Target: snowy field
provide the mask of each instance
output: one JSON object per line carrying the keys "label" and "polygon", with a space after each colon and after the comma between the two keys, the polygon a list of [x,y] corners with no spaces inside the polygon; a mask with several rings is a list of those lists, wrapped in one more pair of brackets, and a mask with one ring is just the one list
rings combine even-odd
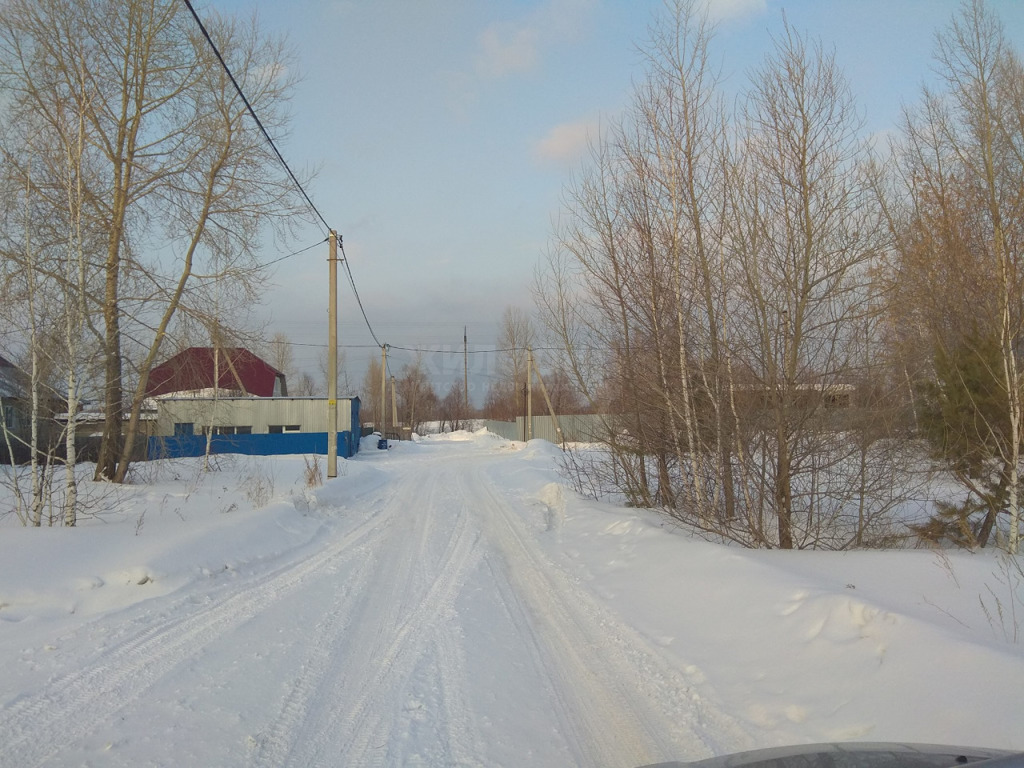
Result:
{"label": "snowy field", "polygon": [[111,510],[76,529],[20,529],[10,514],[0,522],[0,766],[634,766],[671,759],[688,760],[753,748],[837,740],[932,742],[1024,750],[1024,583],[1013,562],[992,553],[914,551],[833,553],[747,551],[689,539],[652,513],[609,506],[572,497],[558,474],[558,451],[547,442],[510,443],[485,433],[456,433],[376,451],[372,442],[321,488],[306,488],[303,458],[217,457],[215,471],[203,473],[195,460],[144,466],[142,481],[103,502]]}

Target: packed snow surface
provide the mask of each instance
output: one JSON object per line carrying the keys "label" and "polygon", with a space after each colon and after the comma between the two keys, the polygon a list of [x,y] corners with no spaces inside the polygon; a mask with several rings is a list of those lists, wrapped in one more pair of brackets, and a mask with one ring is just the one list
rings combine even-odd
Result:
{"label": "packed snow surface", "polygon": [[1024,586],[1014,562],[991,553],[909,551],[836,553],[746,551],[690,538],[655,514],[582,500],[568,490],[559,473],[558,450],[546,442],[510,443],[488,434],[462,432],[376,450],[372,441],[320,488],[307,488],[303,457],[218,457],[209,473],[196,460],[143,465],[135,484],[112,492],[87,484],[99,516],[74,529],[22,529],[9,514],[0,525],[0,766],[634,766],[671,759],[690,760],[752,748],[837,740],[932,742],[1024,750]]}

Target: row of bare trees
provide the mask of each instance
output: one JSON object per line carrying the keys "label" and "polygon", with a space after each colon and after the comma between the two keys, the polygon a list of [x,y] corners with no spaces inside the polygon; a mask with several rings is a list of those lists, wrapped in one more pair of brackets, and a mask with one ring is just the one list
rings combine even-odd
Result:
{"label": "row of bare trees", "polygon": [[439,431],[456,431],[468,428],[471,419],[476,416],[466,397],[463,378],[454,378],[444,396],[439,396],[422,358],[418,356],[410,362],[403,365],[398,374],[384,377],[384,400],[381,399],[381,361],[371,359],[364,377],[360,396],[364,420],[373,423],[375,429],[391,434],[404,428],[412,432],[422,432],[428,422],[437,422]]}
{"label": "row of bare trees", "polygon": [[[539,340],[532,318],[518,306],[507,306],[503,313],[497,340],[495,375],[487,391],[482,413],[487,418],[502,421],[514,421],[526,413],[528,366],[528,356]],[[562,356],[557,350],[539,350],[533,364],[545,370],[544,379],[553,410],[557,414],[574,414],[588,412],[588,406],[583,400],[562,363]]]}
{"label": "row of bare trees", "polygon": [[852,93],[831,52],[786,25],[734,104],[725,101],[711,53],[713,31],[696,3],[680,0],[652,31],[643,78],[626,116],[603,130],[585,170],[567,189],[566,209],[535,291],[542,320],[570,363],[573,378],[597,411],[615,414],[607,424],[608,465],[596,470],[634,504],[657,507],[711,535],[763,548],[846,547],[888,543],[903,532],[896,520],[919,493],[911,467],[921,466],[921,438],[967,488],[969,500],[921,531],[983,546],[1001,515],[1011,551],[1017,547],[1022,394],[1019,367],[1024,296],[1018,265],[1024,243],[1024,76],[997,18],[980,0],[970,0],[937,39],[935,63],[943,82],[905,112],[901,135],[890,147],[871,147]]}
{"label": "row of bare trees", "polygon": [[[45,382],[68,402],[66,523],[75,521],[74,439],[79,402],[86,396],[103,402],[105,423],[95,478],[124,482],[139,424],[149,370],[181,339],[224,337],[234,318],[258,297],[259,269],[253,251],[267,225],[282,235],[301,212],[294,190],[185,5],[174,0],[10,0],[0,5],[0,186],[4,219],[0,233],[5,348],[31,361],[33,399]],[[288,132],[287,102],[293,77],[288,47],[265,34],[255,21],[214,15],[206,26],[263,124],[278,139]]]}
{"label": "row of bare trees", "polygon": [[[390,364],[382,382],[382,361],[371,357],[362,382],[360,394],[363,415],[378,428],[385,423],[388,431],[401,426],[416,432],[422,431],[428,422],[437,422],[440,431],[455,431],[467,428],[472,420],[482,418],[511,422],[524,415],[527,384],[527,362],[530,349],[537,339],[533,320],[527,312],[517,306],[508,306],[503,312],[496,341],[497,349],[487,353],[492,355],[491,381],[481,409],[472,405],[466,390],[468,375],[458,365],[459,371],[445,365],[430,366],[419,353],[392,376]],[[535,364],[547,371],[544,375],[552,405],[558,413],[582,413],[585,408],[567,373],[558,366],[555,358],[543,365],[535,359]],[[441,378],[441,390],[435,388]]]}

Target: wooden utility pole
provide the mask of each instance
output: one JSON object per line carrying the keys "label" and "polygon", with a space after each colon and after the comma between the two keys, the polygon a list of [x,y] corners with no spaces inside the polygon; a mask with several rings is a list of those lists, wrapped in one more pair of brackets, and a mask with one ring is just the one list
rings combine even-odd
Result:
{"label": "wooden utility pole", "polygon": [[468,374],[468,340],[467,327],[464,325],[464,404],[466,412],[466,417],[468,420],[469,414]]}
{"label": "wooden utility pole", "polygon": [[[396,387],[395,378],[392,374],[391,379],[391,400],[392,408],[393,428],[397,431],[398,429],[397,408]],[[401,439],[400,435],[398,439]]]}
{"label": "wooden utility pole", "polygon": [[337,474],[337,315],[338,308],[337,283],[337,233],[333,230],[329,231],[329,300],[327,408],[327,450],[328,454],[327,467],[327,478],[335,478]]}
{"label": "wooden utility pole", "polygon": [[539,370],[535,372],[545,401],[550,415],[553,421],[554,427],[561,447],[565,450],[565,440],[556,414]]}
{"label": "wooden utility pole", "polygon": [[528,347],[527,352],[526,403],[527,412],[526,419],[526,441],[532,440],[533,435],[532,396],[532,380],[533,358],[532,347]]}
{"label": "wooden utility pole", "polygon": [[383,344],[382,349],[380,397],[378,409],[378,416],[380,420],[379,426],[381,437],[386,439],[386,380],[387,358],[387,344]]}

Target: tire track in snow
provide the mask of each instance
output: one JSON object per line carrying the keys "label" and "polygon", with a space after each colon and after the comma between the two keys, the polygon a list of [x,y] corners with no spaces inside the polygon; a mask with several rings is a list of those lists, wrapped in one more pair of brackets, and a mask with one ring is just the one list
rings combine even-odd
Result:
{"label": "tire track in snow", "polygon": [[[420,593],[421,597],[406,602],[414,604],[411,610],[401,613],[379,628],[377,637],[382,640],[381,651],[368,670],[373,673],[363,681],[349,707],[342,731],[348,734],[341,751],[350,765],[368,765],[379,759],[378,749],[392,736],[394,706],[403,702],[378,698],[381,691],[400,693],[404,691],[417,661],[427,647],[430,639],[450,611],[468,573],[479,562],[478,535],[469,530],[467,511],[462,507],[459,512],[455,530],[443,555],[427,577],[433,579],[425,593],[416,581],[423,578],[422,570],[408,582],[398,581],[391,596]],[[439,476],[431,474],[431,496],[435,497],[440,484]],[[427,509],[436,511],[437,507],[432,497],[428,502]],[[428,559],[421,559],[418,564],[423,565]]]}
{"label": "tire track in snow", "polygon": [[[325,653],[308,663],[294,694],[289,696],[275,722],[255,738],[256,743],[267,747],[255,749],[254,764],[265,766],[303,766],[340,760],[351,765],[379,765],[390,748],[396,722],[400,720],[404,692],[418,662],[435,649],[444,624],[468,573],[479,560],[478,533],[470,528],[466,507],[446,491],[451,478],[438,464],[405,477],[400,488],[388,504],[386,515],[396,521],[385,541],[380,542],[378,557],[365,574],[363,594],[352,593],[357,599],[337,604],[324,630]],[[454,752],[465,752],[466,733],[459,729],[447,736]],[[442,676],[457,674],[450,656],[441,655]],[[454,516],[451,530],[438,518],[442,509]],[[459,717],[444,718],[447,727],[462,721]],[[461,679],[448,688],[465,688]],[[398,522],[403,514],[409,525]]]}
{"label": "tire track in snow", "polygon": [[[559,724],[580,765],[636,765],[677,758],[682,750],[696,757],[714,754],[717,746],[748,743],[749,736],[732,717],[704,703],[691,688],[689,681],[633,630],[620,623],[546,559],[529,540],[523,522],[477,465],[470,474],[478,495],[487,501],[479,506],[488,512],[487,538],[504,553],[505,563],[496,569],[504,570],[510,588],[498,591],[522,637],[534,632],[531,654],[552,683]],[[500,587],[503,578],[495,572]]]}
{"label": "tire track in snow", "polygon": [[[83,666],[49,680],[45,689],[37,694],[15,698],[0,711],[0,736],[3,740],[0,765],[21,768],[41,764],[92,733],[96,723],[111,720],[115,713],[139,699],[144,692],[181,662],[199,655],[205,646],[290,594],[310,576],[340,558],[344,563],[358,554],[357,545],[368,546],[384,535],[391,521],[387,514],[376,514],[312,555],[251,578],[247,585],[234,581],[225,587],[229,594],[197,605],[190,596],[178,602],[176,610],[166,611],[166,617],[148,625],[106,650]],[[182,610],[193,611],[182,617]]]}
{"label": "tire track in snow", "polygon": [[455,628],[450,624],[442,627],[435,644],[436,670],[436,681],[440,696],[440,711],[445,730],[447,752],[449,756],[448,765],[461,766],[484,766],[480,759],[484,752],[484,746],[467,697],[468,681],[464,673],[466,662],[461,642],[462,637],[455,634]]}
{"label": "tire track in snow", "polygon": [[346,622],[348,612],[360,593],[369,586],[369,578],[374,560],[369,557],[363,559],[355,571],[346,573],[341,597],[315,626],[308,637],[308,655],[303,661],[301,674],[294,681],[284,700],[277,720],[267,729],[249,738],[247,745],[249,759],[245,763],[252,766],[284,766],[292,749],[297,726],[310,716],[310,705],[318,687],[329,674],[335,660],[334,645]]}
{"label": "tire track in snow", "polygon": [[[455,614],[456,601],[473,589],[494,591],[493,607],[505,613],[530,681],[537,678],[538,709],[552,712],[570,764],[627,766],[680,756],[699,757],[721,744],[742,745],[748,736],[710,702],[698,699],[688,678],[637,633],[619,622],[545,555],[518,511],[486,475],[494,457],[447,455],[408,466],[376,500],[378,512],[346,532],[336,531],[309,559],[279,564],[273,571],[219,585],[203,605],[192,604],[201,591],[191,588],[178,597],[154,602],[160,619],[143,628],[139,618],[113,644],[73,672],[53,678],[42,693],[10,702],[0,713],[0,767],[37,765],[91,733],[94,723],[109,722],[161,680],[273,604],[287,598],[315,595],[321,612],[296,648],[305,657],[289,691],[277,701],[277,713],[238,753],[239,764],[265,766],[421,764],[488,765],[486,753],[494,751],[471,708],[481,682],[467,679],[467,661],[477,649],[465,646],[465,620]],[[435,712],[408,710],[409,695],[423,693]],[[68,637],[69,643],[89,635],[89,626]],[[433,721],[419,720],[407,732],[411,719],[433,713]],[[485,652],[509,647],[503,638]],[[302,593],[303,583],[319,587]]]}

